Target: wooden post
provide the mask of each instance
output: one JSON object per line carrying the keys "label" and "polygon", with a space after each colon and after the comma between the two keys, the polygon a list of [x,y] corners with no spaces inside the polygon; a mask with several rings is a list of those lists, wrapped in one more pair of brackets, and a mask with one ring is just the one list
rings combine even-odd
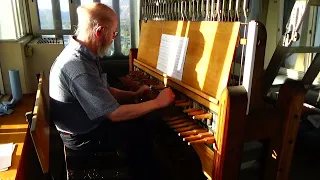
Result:
{"label": "wooden post", "polygon": [[281,127],[279,132],[271,139],[269,152],[267,157],[266,164],[265,179],[287,180],[289,174],[291,163],[292,157],[294,150],[297,134],[300,124],[300,119],[304,101],[306,90],[303,85],[301,81],[288,81],[281,87],[276,109],[277,107],[281,113],[277,115],[281,123]]}
{"label": "wooden post", "polygon": [[129,72],[133,71],[134,69],[133,68],[134,66],[133,65],[134,59],[138,58],[137,57],[138,51],[139,50],[135,48],[131,48],[129,54]]}
{"label": "wooden post", "polygon": [[238,179],[243,149],[244,133],[245,125],[246,109],[248,101],[247,96],[247,92],[243,86],[236,86],[234,87],[229,87],[224,90],[221,97],[220,104],[220,111],[218,117],[217,127],[216,146],[217,149],[214,153],[214,158],[212,175],[212,179],[217,180],[225,180]]}

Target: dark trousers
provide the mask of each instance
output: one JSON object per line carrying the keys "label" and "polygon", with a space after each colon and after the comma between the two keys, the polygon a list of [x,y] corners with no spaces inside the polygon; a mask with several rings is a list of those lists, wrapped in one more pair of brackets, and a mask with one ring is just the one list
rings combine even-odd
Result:
{"label": "dark trousers", "polygon": [[125,154],[129,161],[129,172],[131,176],[136,177],[133,179],[155,179],[160,178],[160,174],[157,171],[158,169],[153,156],[153,141],[160,129],[163,123],[159,116],[154,114],[149,114],[137,119],[114,123],[109,120],[106,120],[90,133],[78,135],[71,135],[60,133],[60,135],[66,147],[74,150],[91,151],[102,151],[112,149],[121,150]]}

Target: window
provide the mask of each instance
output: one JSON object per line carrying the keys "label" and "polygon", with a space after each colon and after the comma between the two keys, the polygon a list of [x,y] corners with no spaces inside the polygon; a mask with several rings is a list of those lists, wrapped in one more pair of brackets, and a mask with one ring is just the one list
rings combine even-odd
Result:
{"label": "window", "polygon": [[0,16],[0,40],[15,40],[20,38],[29,33],[28,20],[26,17],[26,10],[25,1],[15,0],[5,0],[7,1],[3,1],[0,7],[0,11],[2,16]]}
{"label": "window", "polygon": [[[301,26],[299,30],[299,34],[300,36],[299,40],[293,43],[291,47],[310,47],[314,46],[319,47],[320,45],[320,7],[311,6],[309,12],[305,17]],[[289,78],[296,79],[301,79],[304,75],[304,74],[308,69],[312,61],[316,54],[317,53],[295,53],[286,57],[283,63],[281,68],[280,73],[288,75]],[[291,14],[292,8],[297,1],[293,0],[284,1],[283,20],[282,29],[284,34],[286,30],[286,25]],[[318,74],[318,79],[320,80],[319,76]]]}
{"label": "window", "polygon": [[121,49],[121,53],[124,55],[129,55],[129,51],[131,46],[130,34],[131,36],[130,30],[131,32],[130,19],[130,4],[129,0],[120,0],[120,31]]}
{"label": "window", "polygon": [[39,0],[37,5],[38,5],[39,16],[40,24],[40,29],[54,29],[53,17],[52,10],[52,5],[51,0]]}
{"label": "window", "polygon": [[[117,13],[119,22],[118,28],[119,36],[115,39],[108,52],[106,56],[115,56],[119,57],[124,56],[128,56],[131,45],[131,26],[130,24],[132,20],[131,17],[132,15],[130,11],[130,0],[63,0],[35,0],[29,2],[30,11],[32,24],[32,28],[34,35],[55,35],[59,36],[72,35],[74,31],[77,24],[77,19],[76,8],[80,5],[85,5],[89,4],[93,2],[100,2],[107,5],[113,9]],[[138,13],[136,16],[139,16],[139,9],[132,11]],[[136,5],[134,8],[138,8]]]}
{"label": "window", "polygon": [[62,29],[69,30],[71,29],[70,12],[69,9],[69,5],[68,0],[60,0],[60,7],[61,15],[62,25]]}

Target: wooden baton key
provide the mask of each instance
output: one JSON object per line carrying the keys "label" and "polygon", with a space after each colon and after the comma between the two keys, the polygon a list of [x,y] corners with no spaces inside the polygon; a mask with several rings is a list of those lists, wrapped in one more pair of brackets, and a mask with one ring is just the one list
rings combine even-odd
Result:
{"label": "wooden baton key", "polygon": [[180,120],[168,121],[167,124],[172,125],[178,124],[186,122],[189,122],[191,120],[187,119],[178,119]]}
{"label": "wooden baton key", "polygon": [[174,104],[185,103],[183,102],[188,102],[188,100],[176,100],[175,99]]}
{"label": "wooden baton key", "polygon": [[184,137],[192,135],[195,135],[201,133],[209,131],[206,129],[201,129],[203,128],[199,129],[196,129],[188,131],[182,132],[181,132],[177,135]]}
{"label": "wooden baton key", "polygon": [[183,127],[176,129],[175,128],[175,132],[181,133],[182,132],[188,131],[196,128],[199,128],[199,125],[191,125],[189,126]]}
{"label": "wooden baton key", "polygon": [[192,116],[204,114],[207,112],[203,110],[198,110],[200,111],[196,111],[188,113],[189,116]]}
{"label": "wooden baton key", "polygon": [[192,121],[186,121],[186,122],[178,124],[175,124],[170,127],[175,129],[187,126],[191,125],[195,125],[198,124]]}
{"label": "wooden baton key", "polygon": [[190,106],[191,106],[191,102],[189,101],[187,102],[176,103],[175,106],[179,107]]}
{"label": "wooden baton key", "polygon": [[200,108],[191,108],[183,110],[184,113],[188,113],[201,110]]}
{"label": "wooden baton key", "polygon": [[183,141],[193,141],[201,139],[207,137],[213,137],[213,133],[209,132],[203,132],[205,133],[200,133],[196,135],[193,135],[183,138]]}
{"label": "wooden baton key", "polygon": [[192,118],[196,120],[203,119],[211,119],[212,118],[212,114],[210,113],[205,113],[207,114],[194,115]]}
{"label": "wooden baton key", "polygon": [[213,137],[208,137],[198,140],[188,142],[188,145],[199,144],[205,144],[203,143],[208,144],[213,144],[215,142],[215,138]]}
{"label": "wooden baton key", "polygon": [[163,120],[168,121],[172,121],[185,118],[187,117],[183,114],[184,115],[181,115],[173,117],[166,118]]}

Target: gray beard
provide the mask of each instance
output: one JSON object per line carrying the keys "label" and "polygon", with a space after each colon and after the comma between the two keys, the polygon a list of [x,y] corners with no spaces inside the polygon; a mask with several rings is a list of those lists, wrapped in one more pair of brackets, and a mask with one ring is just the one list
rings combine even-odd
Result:
{"label": "gray beard", "polygon": [[101,42],[97,51],[97,55],[100,57],[106,56],[107,52],[108,52],[109,48],[111,45],[112,44],[106,45],[108,44],[103,45]]}

